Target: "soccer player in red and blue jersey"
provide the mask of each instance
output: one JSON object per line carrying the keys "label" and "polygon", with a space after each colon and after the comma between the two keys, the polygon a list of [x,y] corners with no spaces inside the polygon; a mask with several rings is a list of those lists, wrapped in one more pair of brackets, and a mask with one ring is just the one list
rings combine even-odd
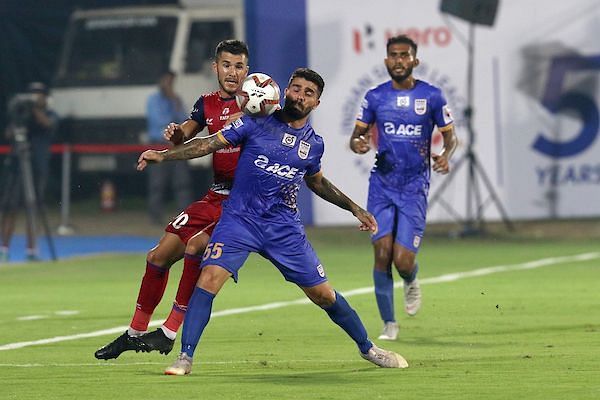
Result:
{"label": "soccer player in red and blue jersey", "polygon": [[382,367],[403,368],[409,366],[399,354],[378,348],[369,339],[361,320],[342,295],[334,290],[327,280],[324,268],[306,237],[296,205],[296,199],[300,184],[304,180],[310,189],[325,200],[351,212],[359,221],[361,230],[377,231],[377,224],[372,215],[357,205],[325,178],[321,170],[321,159],[324,149],[323,139],[316,133],[308,122],[309,113],[318,106],[325,83],[318,73],[306,68],[300,68],[293,73],[286,89],[284,109],[264,118],[242,117],[213,136],[193,139],[180,146],[164,151],[147,150],[139,157],[138,169],[142,170],[150,163],[199,157],[228,146],[243,145],[231,194],[223,209],[223,213],[204,254],[201,273],[184,321],[181,353],[173,365],[164,372],[170,375],[185,375],[191,372],[193,355],[204,329],[209,321],[213,300],[229,277],[238,278],[238,272],[251,252],[258,253],[273,263],[286,280],[295,284],[356,342],[362,357]]}
{"label": "soccer player in red and blue jersey", "polygon": [[[214,153],[213,160],[214,182],[205,196],[200,200],[193,203],[170,222],[165,229],[165,233],[157,245],[147,253],[146,270],[141,285],[133,318],[127,331],[112,342],[97,351],[95,357],[101,359],[117,358],[122,352],[127,350],[146,351],[156,350],[167,355],[172,349],[177,332],[183,321],[188,304],[200,273],[201,255],[221,214],[222,202],[229,196],[240,152],[240,146],[227,146]],[[194,136],[205,128],[213,135],[241,115],[235,99],[235,94],[248,73],[248,49],[245,43],[237,40],[227,40],[219,43],[216,48],[213,66],[220,88],[214,92],[202,95],[195,104],[189,118],[180,125],[173,123],[166,127],[164,137],[176,145]],[[151,333],[146,333],[152,314],[162,298],[166,287],[170,266],[184,257],[184,266],[175,300],[171,312],[161,327]],[[144,333],[144,342],[137,339]]]}
{"label": "soccer player in red and blue jersey", "polygon": [[[375,258],[373,276],[377,303],[384,327],[380,340],[396,340],[399,330],[394,311],[392,262],[404,281],[404,293],[405,309],[409,315],[415,315],[421,304],[421,292],[417,277],[418,268],[416,256],[422,240],[426,221],[427,199],[430,177],[430,157],[433,161],[433,170],[444,175],[449,172],[449,160],[457,145],[452,118],[444,97],[440,89],[412,76],[413,68],[419,65],[417,57],[417,44],[407,36],[401,35],[388,39],[385,63],[391,79],[368,91],[364,98],[350,142],[350,147],[355,153],[364,154],[370,150],[370,139],[376,142],[377,148],[376,162],[371,172],[367,208],[376,218],[380,229],[372,235]],[[443,148],[439,154],[431,154],[432,133],[436,125],[443,137]],[[371,138],[371,129],[374,125],[376,129],[376,138]]]}

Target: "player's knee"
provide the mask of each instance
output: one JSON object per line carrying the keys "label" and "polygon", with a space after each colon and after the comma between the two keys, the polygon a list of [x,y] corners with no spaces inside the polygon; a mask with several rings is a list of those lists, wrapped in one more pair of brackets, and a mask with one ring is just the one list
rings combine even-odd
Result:
{"label": "player's knee", "polygon": [[391,245],[389,246],[384,243],[379,243],[374,247],[375,269],[382,271],[389,271],[391,267],[393,255],[393,249]]}
{"label": "player's knee", "polygon": [[335,292],[331,289],[326,289],[324,290],[314,291],[309,294],[310,299],[317,305],[322,308],[326,308],[331,306],[336,302],[336,298]]}
{"label": "player's knee", "polygon": [[197,244],[190,241],[186,246],[185,250],[186,254],[190,254],[195,255],[199,254],[204,251],[205,247],[201,247]]}
{"label": "player's knee", "polygon": [[146,261],[158,267],[163,268],[167,268],[169,267],[168,262],[168,260],[162,255],[154,249],[150,250],[147,254]]}
{"label": "player's knee", "polygon": [[203,253],[208,243],[209,239],[208,235],[199,235],[192,238],[187,242],[185,252],[188,254],[193,254],[195,255]]}
{"label": "player's knee", "polygon": [[226,281],[232,274],[220,267],[216,266],[205,266],[202,270],[199,278],[197,284],[197,286],[213,294],[217,294],[223,285]]}
{"label": "player's knee", "polygon": [[397,270],[401,275],[404,274],[410,274],[412,271],[414,267],[414,257],[402,256],[395,258],[394,263]]}

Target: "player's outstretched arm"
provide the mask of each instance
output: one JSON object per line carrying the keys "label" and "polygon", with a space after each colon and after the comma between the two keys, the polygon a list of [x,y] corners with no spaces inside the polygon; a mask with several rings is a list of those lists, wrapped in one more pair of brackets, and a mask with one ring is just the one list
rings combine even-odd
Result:
{"label": "player's outstretched arm", "polygon": [[227,143],[221,137],[219,131],[216,134],[204,137],[195,137],[180,145],[175,146],[169,149],[160,151],[152,150],[148,150],[144,152],[139,156],[138,161],[137,170],[144,170],[149,163],[159,163],[164,161],[179,160],[184,160],[201,157],[226,147]]}
{"label": "player's outstretched arm", "polygon": [[368,212],[359,206],[348,197],[327,179],[323,176],[322,172],[317,172],[319,173],[309,176],[305,176],[305,181],[310,190],[311,190],[320,197],[329,202],[336,205],[341,208],[350,211],[361,223],[359,230],[377,232],[377,223],[374,217]]}

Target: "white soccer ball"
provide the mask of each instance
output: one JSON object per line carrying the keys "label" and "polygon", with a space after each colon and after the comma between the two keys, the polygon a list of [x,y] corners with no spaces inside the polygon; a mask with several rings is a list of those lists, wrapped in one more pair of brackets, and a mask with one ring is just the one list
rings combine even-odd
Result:
{"label": "white soccer ball", "polygon": [[241,111],[250,116],[266,116],[271,114],[280,108],[280,89],[277,83],[268,75],[261,73],[252,73],[243,82],[240,88],[236,94],[236,101]]}

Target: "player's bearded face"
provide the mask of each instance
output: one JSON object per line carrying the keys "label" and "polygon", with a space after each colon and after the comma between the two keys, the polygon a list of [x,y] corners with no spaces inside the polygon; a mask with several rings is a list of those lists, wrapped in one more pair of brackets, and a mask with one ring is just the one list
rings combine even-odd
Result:
{"label": "player's bearded face", "polygon": [[413,70],[413,66],[394,65],[390,66],[386,64],[388,72],[390,76],[394,81],[398,82],[402,82],[407,78],[412,75]]}
{"label": "player's bearded face", "polygon": [[395,81],[399,83],[403,81],[412,75],[413,68],[418,65],[418,60],[415,55],[413,50],[410,45],[402,43],[398,44],[394,44],[390,46],[385,62],[386,67],[391,78]]}
{"label": "player's bearded face", "polygon": [[319,102],[318,88],[315,84],[302,78],[295,78],[286,89],[283,111],[290,116],[296,119],[300,119],[306,117],[312,110],[318,106]]}
{"label": "player's bearded face", "polygon": [[298,99],[294,99],[289,95],[285,97],[284,107],[283,110],[289,115],[297,119],[300,119],[306,116],[311,112],[314,107],[312,107],[303,102]]}
{"label": "player's bearded face", "polygon": [[246,56],[243,54],[237,55],[227,52],[222,52],[218,57],[217,61],[212,65],[216,73],[220,88],[226,94],[232,96],[237,92],[241,83],[247,75],[248,69]]}

